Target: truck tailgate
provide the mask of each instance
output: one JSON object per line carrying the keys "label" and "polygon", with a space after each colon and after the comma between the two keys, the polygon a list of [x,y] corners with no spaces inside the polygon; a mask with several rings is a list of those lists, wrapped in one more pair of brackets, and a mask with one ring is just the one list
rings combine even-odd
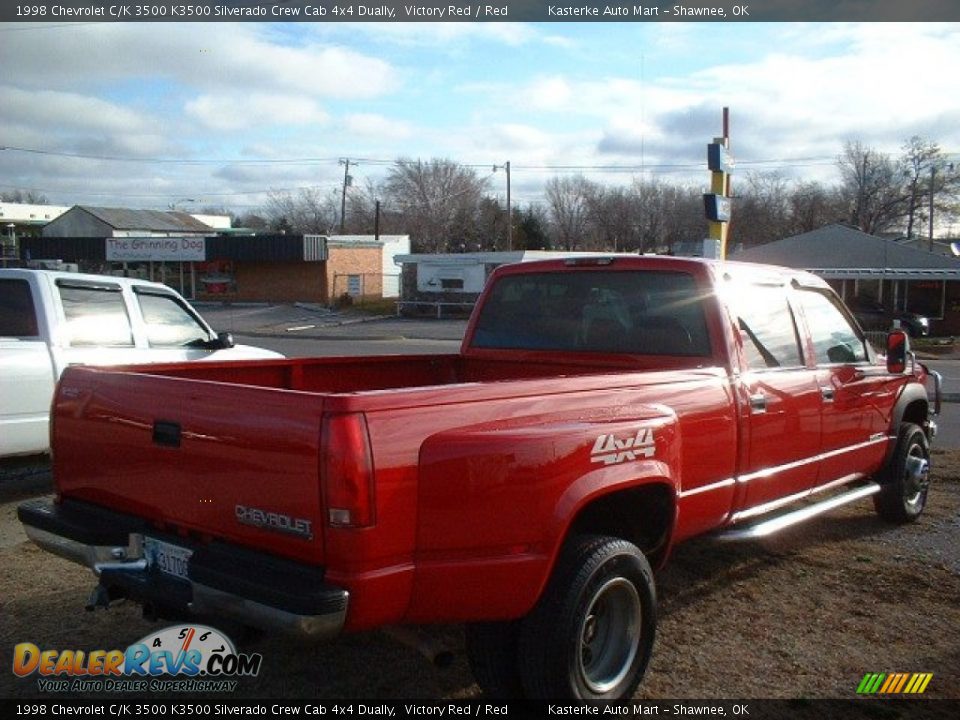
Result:
{"label": "truck tailgate", "polygon": [[53,410],[54,478],[60,496],[82,500],[147,519],[163,529],[200,540],[222,539],[311,563],[323,563],[322,500],[318,465],[323,397],[313,394],[145,374],[141,372],[110,372],[80,367],[67,369],[55,397]]}

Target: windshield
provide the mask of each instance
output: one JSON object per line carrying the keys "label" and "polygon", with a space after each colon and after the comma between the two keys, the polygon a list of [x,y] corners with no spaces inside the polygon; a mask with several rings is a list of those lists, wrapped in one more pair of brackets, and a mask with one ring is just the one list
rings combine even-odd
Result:
{"label": "windshield", "polygon": [[472,348],[489,348],[689,356],[710,356],[710,348],[702,301],[692,275],[677,272],[597,270],[504,276],[496,282],[479,315],[471,344]]}

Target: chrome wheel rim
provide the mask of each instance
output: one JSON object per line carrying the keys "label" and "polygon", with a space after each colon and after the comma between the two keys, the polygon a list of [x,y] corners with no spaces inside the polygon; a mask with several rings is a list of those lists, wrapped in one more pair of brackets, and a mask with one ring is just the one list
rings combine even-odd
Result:
{"label": "chrome wheel rim", "polygon": [[642,629],[642,608],[640,598],[634,585],[624,578],[615,578],[608,581],[594,594],[580,627],[578,654],[578,670],[585,684],[593,694],[602,695],[613,689],[628,675],[638,652]]}
{"label": "chrome wheel rim", "polygon": [[904,494],[904,501],[910,508],[917,508],[923,504],[929,484],[929,461],[926,451],[920,443],[913,443],[910,448],[905,463]]}

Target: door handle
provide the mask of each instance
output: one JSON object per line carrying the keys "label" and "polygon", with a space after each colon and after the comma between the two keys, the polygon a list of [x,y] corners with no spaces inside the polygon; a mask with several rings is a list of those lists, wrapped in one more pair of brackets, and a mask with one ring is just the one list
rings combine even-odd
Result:
{"label": "door handle", "polygon": [[767,399],[763,392],[749,396],[749,401],[752,414],[761,414],[766,413],[767,407]]}
{"label": "door handle", "polygon": [[823,401],[831,404],[834,400],[834,389],[831,387],[820,386],[820,391]]}

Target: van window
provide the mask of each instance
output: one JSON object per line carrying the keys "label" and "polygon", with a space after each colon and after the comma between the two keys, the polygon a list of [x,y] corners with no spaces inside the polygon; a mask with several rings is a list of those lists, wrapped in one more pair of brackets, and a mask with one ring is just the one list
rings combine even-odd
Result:
{"label": "van window", "polygon": [[39,336],[38,323],[29,283],[22,279],[2,279],[0,283],[0,337],[15,337],[30,338]]}

